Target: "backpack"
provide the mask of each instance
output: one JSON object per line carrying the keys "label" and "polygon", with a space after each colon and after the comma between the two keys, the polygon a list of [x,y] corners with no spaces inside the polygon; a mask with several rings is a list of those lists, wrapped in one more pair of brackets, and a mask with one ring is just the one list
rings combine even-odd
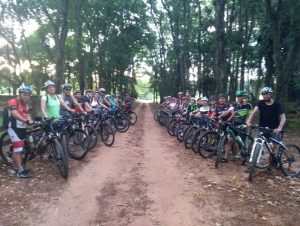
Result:
{"label": "backpack", "polygon": [[[2,128],[4,129],[8,129],[8,126],[11,119],[11,115],[8,105],[6,105],[3,111],[3,119]],[[19,105],[19,103],[18,98],[17,100],[16,98],[17,102],[17,109]]]}

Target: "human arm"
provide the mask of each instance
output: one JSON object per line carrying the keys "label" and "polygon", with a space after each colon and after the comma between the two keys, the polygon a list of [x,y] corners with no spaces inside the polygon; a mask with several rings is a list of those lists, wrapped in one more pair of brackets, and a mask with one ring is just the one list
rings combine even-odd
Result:
{"label": "human arm", "polygon": [[66,110],[71,112],[74,113],[75,113],[75,110],[68,107],[68,105],[64,102],[63,98],[59,97],[59,99],[61,106],[63,106]]}
{"label": "human arm", "polygon": [[253,124],[251,124],[254,117],[259,111],[259,110],[258,106],[255,106],[253,110],[250,114],[247,120],[246,119],[246,124],[249,128],[251,125]]}
{"label": "human arm", "polygon": [[278,127],[273,130],[274,133],[279,133],[282,129],[286,121],[286,117],[285,113],[283,113],[279,116],[280,118],[280,122]]}
{"label": "human arm", "polygon": [[41,101],[41,111],[44,117],[48,118],[48,115],[46,111],[46,101],[42,96]]}

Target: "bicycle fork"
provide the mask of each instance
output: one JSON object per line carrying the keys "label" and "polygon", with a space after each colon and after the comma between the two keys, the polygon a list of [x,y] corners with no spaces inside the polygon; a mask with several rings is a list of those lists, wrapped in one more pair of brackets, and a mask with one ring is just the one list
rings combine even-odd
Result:
{"label": "bicycle fork", "polygon": [[253,157],[256,147],[258,146],[260,147],[259,152],[258,159],[257,157],[257,161],[258,163],[260,159],[262,154],[263,146],[265,141],[264,140],[260,138],[256,138],[252,147],[251,153],[250,157],[249,162],[252,162]]}

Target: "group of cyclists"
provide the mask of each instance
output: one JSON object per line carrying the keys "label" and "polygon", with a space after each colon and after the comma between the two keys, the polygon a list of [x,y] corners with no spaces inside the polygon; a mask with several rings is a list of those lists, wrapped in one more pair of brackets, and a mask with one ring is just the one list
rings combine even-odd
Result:
{"label": "group of cyclists", "polygon": [[[165,97],[162,106],[168,109],[172,112],[172,115],[179,114],[187,120],[195,122],[199,124],[204,121],[205,118],[216,122],[218,121],[229,122],[233,124],[238,125],[245,130],[250,127],[251,127],[255,116],[259,113],[259,127],[267,127],[272,129],[272,133],[267,135],[278,141],[281,139],[280,135],[286,121],[286,117],[282,106],[278,101],[274,100],[272,87],[265,87],[261,89],[262,98],[253,109],[251,104],[247,100],[247,92],[244,90],[238,90],[236,93],[236,102],[232,103],[229,103],[228,98],[226,94],[220,94],[217,96],[213,95],[208,98],[206,97],[200,97],[197,99],[191,96],[189,89],[185,93],[181,92],[178,93],[178,97],[173,97],[169,96]],[[232,131],[227,133],[227,139],[226,144],[224,147],[224,153],[220,161],[227,164],[229,158],[228,157],[229,153],[234,153],[234,158],[240,160],[241,158],[240,149],[234,136],[237,135]],[[274,145],[270,142],[271,147],[274,149]],[[241,139],[246,138],[241,135]],[[245,172],[249,172],[248,168]]]}
{"label": "group of cyclists", "polygon": [[[40,110],[44,118],[59,118],[63,116],[67,116],[73,113],[80,113],[85,114],[94,112],[94,111],[99,113],[105,109],[109,109],[111,111],[115,111],[121,107],[131,108],[133,104],[133,100],[128,94],[122,99],[120,94],[108,94],[104,88],[100,88],[99,91],[94,91],[90,89],[86,90],[84,96],[81,90],[76,90],[72,95],[72,86],[69,84],[62,85],[62,94],[57,94],[55,83],[49,80],[43,84],[46,94],[41,99],[41,106]],[[3,128],[7,130],[12,143],[13,151],[11,158],[13,162],[13,169],[9,171],[12,172],[18,177],[23,178],[30,178],[31,176],[29,172],[22,164],[21,156],[24,146],[24,141],[26,134],[26,129],[28,125],[32,124],[33,120],[29,113],[29,103],[32,92],[32,87],[23,84],[18,88],[19,95],[16,97],[8,101],[7,110],[8,116],[3,119]]]}

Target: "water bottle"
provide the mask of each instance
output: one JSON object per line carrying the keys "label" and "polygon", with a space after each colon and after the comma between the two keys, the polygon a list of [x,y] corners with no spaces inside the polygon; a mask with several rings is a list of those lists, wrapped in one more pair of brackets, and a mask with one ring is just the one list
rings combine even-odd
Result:
{"label": "water bottle", "polygon": [[28,140],[31,145],[33,142],[33,138],[31,134],[28,136]]}
{"label": "water bottle", "polygon": [[240,143],[241,146],[244,146],[244,144],[240,136],[236,136],[236,140]]}

